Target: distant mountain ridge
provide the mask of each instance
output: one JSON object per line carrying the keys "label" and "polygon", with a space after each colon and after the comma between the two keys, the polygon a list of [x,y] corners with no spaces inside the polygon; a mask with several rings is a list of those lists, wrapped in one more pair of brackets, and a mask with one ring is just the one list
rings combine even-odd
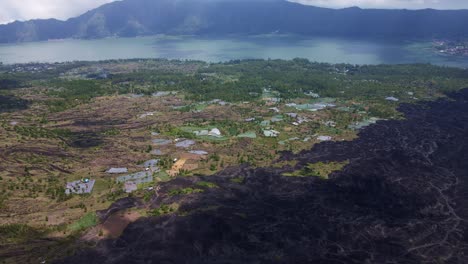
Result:
{"label": "distant mountain ridge", "polygon": [[16,22],[0,26],[0,43],[8,43],[70,38],[81,38],[86,39],[116,36],[125,37],[160,34],[198,34],[202,35],[255,34],[263,34],[275,32],[306,35],[367,37],[418,38],[461,38],[468,37],[468,10],[388,10],[351,8],[341,9],[329,9],[303,5],[282,0],[252,0],[248,1],[230,0],[125,0],[107,4],[66,21],[61,21],[53,19]]}

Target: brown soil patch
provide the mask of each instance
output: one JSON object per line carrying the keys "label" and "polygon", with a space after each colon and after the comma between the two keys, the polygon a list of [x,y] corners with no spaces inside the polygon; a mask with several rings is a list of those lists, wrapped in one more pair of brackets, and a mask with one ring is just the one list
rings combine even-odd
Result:
{"label": "brown soil patch", "polygon": [[184,166],[187,160],[186,158],[181,158],[173,165],[171,169],[166,172],[172,177],[174,177],[179,174],[180,171]]}
{"label": "brown soil patch", "polygon": [[116,213],[111,216],[101,225],[101,229],[104,231],[104,235],[108,237],[115,238],[119,237],[127,226],[141,217],[140,213],[133,211],[129,211],[131,212],[120,212]]}
{"label": "brown soil patch", "polygon": [[85,234],[82,239],[89,241],[100,240],[106,238],[110,238],[114,239],[119,237],[130,223],[134,222],[141,217],[140,213],[133,211],[119,211],[110,216],[105,222],[95,227]]}

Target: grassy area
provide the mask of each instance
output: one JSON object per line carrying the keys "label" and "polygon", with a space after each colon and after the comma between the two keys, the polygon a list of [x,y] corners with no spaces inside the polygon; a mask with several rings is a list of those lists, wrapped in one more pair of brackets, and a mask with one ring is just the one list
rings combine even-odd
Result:
{"label": "grassy area", "polygon": [[87,214],[74,223],[68,226],[68,230],[72,232],[76,232],[81,231],[94,226],[98,224],[98,220],[97,215],[93,212],[91,212]]}
{"label": "grassy area", "polygon": [[238,178],[234,178],[230,179],[231,182],[239,184],[243,183],[244,179],[245,178],[239,177]]}
{"label": "grassy area", "polygon": [[342,170],[345,166],[349,164],[349,161],[346,161],[342,162],[330,162],[326,163],[320,162],[308,164],[307,166],[300,170],[295,171],[290,173],[284,173],[283,176],[292,177],[319,177],[323,179],[328,179],[329,175],[333,173],[334,172]]}
{"label": "grassy area", "polygon": [[185,132],[192,133],[196,132],[194,131],[208,130],[208,131],[216,127],[212,126],[206,126],[202,127],[194,126],[183,126],[179,128],[179,129]]}
{"label": "grassy area", "polygon": [[35,239],[39,238],[47,232],[22,224],[12,224],[8,225],[0,226],[0,245],[4,244],[2,245],[13,243],[21,243],[26,241]]}
{"label": "grassy area", "polygon": [[151,216],[160,216],[176,212],[177,211],[179,207],[178,204],[174,204],[176,203],[168,205],[164,204],[160,206],[160,207],[150,211],[147,214]]}
{"label": "grassy area", "polygon": [[164,171],[160,171],[154,175],[154,179],[155,177],[156,181],[165,182],[170,180],[171,178],[169,174],[168,174]]}
{"label": "grassy area", "polygon": [[254,139],[258,137],[257,136],[255,132],[256,131],[249,131],[238,135],[237,137],[240,138],[250,138]]}
{"label": "grassy area", "polygon": [[197,185],[201,187],[212,188],[218,188],[219,186],[214,183],[204,181],[199,181],[201,182],[197,182],[196,186]]}
{"label": "grassy area", "polygon": [[196,188],[192,188],[188,187],[190,188],[176,189],[169,191],[169,195],[171,196],[182,195],[186,195],[196,193],[200,193],[204,191],[201,189]]}
{"label": "grassy area", "polygon": [[93,192],[100,193],[102,193],[108,191],[113,184],[106,180],[102,179],[96,179],[94,187]]}

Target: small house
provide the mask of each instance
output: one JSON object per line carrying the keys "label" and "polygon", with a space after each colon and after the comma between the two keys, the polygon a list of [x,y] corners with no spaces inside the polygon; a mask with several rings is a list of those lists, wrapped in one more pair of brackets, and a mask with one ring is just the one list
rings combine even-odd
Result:
{"label": "small house", "polygon": [[194,151],[189,151],[190,154],[201,155],[201,156],[204,155],[208,155],[208,152],[201,150],[192,150]]}
{"label": "small house", "polygon": [[390,101],[397,102],[400,100],[398,98],[391,96],[390,97],[386,97],[385,100]]}
{"label": "small house", "polygon": [[218,128],[214,128],[207,134],[210,136],[216,137],[220,137],[222,136],[221,132]]}
{"label": "small house", "polygon": [[192,140],[183,140],[185,141],[178,142],[175,146],[179,148],[187,148],[191,147],[191,146],[196,144],[196,142]]}
{"label": "small house", "polygon": [[319,136],[316,138],[320,141],[331,141],[332,139],[332,137],[330,136]]}
{"label": "small house", "polygon": [[94,187],[95,181],[95,180],[85,179],[81,180],[66,183],[65,192],[67,195],[72,194],[86,194],[91,193]]}
{"label": "small house", "polygon": [[275,130],[264,130],[263,133],[264,131],[264,136],[267,137],[278,137],[280,133],[281,132],[279,132]]}
{"label": "small house", "polygon": [[110,168],[110,169],[106,171],[106,173],[111,174],[119,174],[128,173],[128,169],[126,168]]}
{"label": "small house", "polygon": [[129,181],[124,183],[124,191],[127,193],[132,193],[132,192],[137,190],[138,188],[137,189],[137,185],[136,183],[132,181]]}

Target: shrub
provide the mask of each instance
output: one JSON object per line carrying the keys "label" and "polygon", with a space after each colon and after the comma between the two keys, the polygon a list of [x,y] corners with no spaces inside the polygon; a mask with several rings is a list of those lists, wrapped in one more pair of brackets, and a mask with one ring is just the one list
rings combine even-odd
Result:
{"label": "shrub", "polygon": [[171,196],[182,195],[186,195],[194,193],[200,193],[204,191],[201,189],[187,188],[183,188],[185,189],[175,189],[170,191],[169,194]]}
{"label": "shrub", "polygon": [[215,183],[203,181],[201,181],[197,183],[198,186],[210,188],[218,188],[218,184],[217,186]]}

